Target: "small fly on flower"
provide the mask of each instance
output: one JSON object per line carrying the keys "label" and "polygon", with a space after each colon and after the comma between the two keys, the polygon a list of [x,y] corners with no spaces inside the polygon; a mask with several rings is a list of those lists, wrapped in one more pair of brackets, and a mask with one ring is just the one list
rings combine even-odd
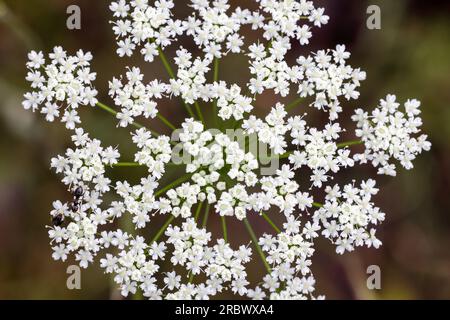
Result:
{"label": "small fly on flower", "polygon": [[58,227],[62,226],[62,225],[64,222],[64,215],[62,213],[58,213],[57,215],[52,218],[52,222],[53,226]]}
{"label": "small fly on flower", "polygon": [[79,186],[78,187],[74,189],[73,194],[74,198],[79,200],[79,199],[83,197],[84,193],[84,191],[83,187]]}
{"label": "small fly on flower", "polygon": [[69,204],[69,209],[74,213],[78,212],[81,207],[82,203],[83,195],[84,195],[84,191],[83,187],[79,186],[75,188],[72,193],[73,197],[73,201]]}

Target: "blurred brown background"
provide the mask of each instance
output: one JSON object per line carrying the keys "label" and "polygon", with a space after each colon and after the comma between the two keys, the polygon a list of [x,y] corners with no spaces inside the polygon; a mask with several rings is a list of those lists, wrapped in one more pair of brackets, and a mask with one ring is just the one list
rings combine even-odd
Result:
{"label": "blurred brown background", "polygon": [[[333,47],[337,44],[346,44],[352,52],[351,64],[368,71],[368,79],[363,83],[361,100],[345,106],[350,110],[355,107],[372,107],[388,93],[395,93],[403,101],[411,96],[422,100],[424,127],[433,144],[432,151],[417,158],[413,172],[400,171],[396,179],[382,177],[378,180],[382,188],[376,202],[387,214],[387,219],[378,234],[384,246],[378,250],[365,249],[338,257],[330,244],[321,241],[312,266],[317,279],[317,292],[333,299],[450,299],[450,293],[450,105],[450,6],[448,0],[368,0],[314,1],[324,6],[332,21],[315,33],[310,50]],[[27,87],[24,80],[26,55],[30,49],[49,51],[55,45],[62,45],[73,53],[79,48],[92,51],[94,55],[93,69],[98,72],[97,89],[102,93],[107,92],[107,80],[124,73],[125,65],[140,65],[149,79],[166,77],[161,63],[145,64],[138,54],[132,59],[119,59],[115,53],[115,44],[110,26],[109,0],[0,0],[0,299],[33,298],[50,299],[105,299],[111,296],[108,277],[95,267],[83,272],[81,292],[66,290],[66,264],[52,261],[45,225],[49,223],[48,213],[53,200],[67,197],[58,177],[48,170],[50,158],[64,151],[70,141],[67,131],[61,125],[47,124],[41,116],[22,111],[21,98]],[[103,111],[84,108],[85,125],[92,135],[104,140],[106,144],[119,145],[123,156],[132,155],[127,143],[129,136],[126,130],[115,129],[116,121]],[[222,63],[221,78],[234,81],[246,69],[245,60],[231,55]],[[82,8],[82,31],[66,30],[66,7],[75,3]],[[380,5],[382,12],[382,31],[371,31],[366,28],[366,7],[371,4]],[[366,267],[373,264],[380,265],[382,273],[382,290],[369,292],[366,287]],[[257,103],[257,114],[263,114],[275,101],[275,97],[266,96]],[[177,107],[168,102],[162,113],[174,120],[181,120]],[[367,178],[374,172],[368,168],[354,170],[360,179]],[[267,230],[264,222],[254,220],[254,226],[260,231]],[[308,52],[303,48],[296,48],[291,57]],[[219,223],[213,220],[212,228],[220,229]],[[151,124],[161,132],[165,128]],[[107,96],[100,99],[110,104]]]}

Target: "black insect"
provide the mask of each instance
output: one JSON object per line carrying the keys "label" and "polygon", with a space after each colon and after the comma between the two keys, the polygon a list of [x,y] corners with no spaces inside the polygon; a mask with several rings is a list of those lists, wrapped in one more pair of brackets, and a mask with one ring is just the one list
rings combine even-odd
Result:
{"label": "black insect", "polygon": [[79,199],[84,195],[84,191],[82,187],[81,186],[77,187],[73,192],[73,195],[75,199]]}
{"label": "black insect", "polygon": [[74,213],[76,213],[79,209],[79,203],[76,201],[72,201],[74,202],[69,203],[69,210],[70,210]]}
{"label": "black insect", "polygon": [[72,193],[73,197],[73,201],[68,204],[69,210],[75,213],[79,210],[82,204],[82,199],[84,194],[84,190],[82,186],[79,186],[74,189],[73,189]]}
{"label": "black insect", "polygon": [[63,224],[64,220],[64,215],[60,213],[61,214],[58,214],[52,218],[52,224],[55,226],[61,226]]}

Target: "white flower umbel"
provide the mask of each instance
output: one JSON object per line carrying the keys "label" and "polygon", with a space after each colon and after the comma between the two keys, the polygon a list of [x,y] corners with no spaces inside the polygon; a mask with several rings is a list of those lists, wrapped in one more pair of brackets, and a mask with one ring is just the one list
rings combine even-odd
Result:
{"label": "white flower umbel", "polygon": [[311,258],[315,250],[311,239],[318,236],[316,232],[312,238],[309,231],[306,227],[301,232],[299,223],[293,216],[289,216],[285,225],[286,231],[278,234],[275,238],[270,235],[266,235],[259,240],[262,250],[267,253],[267,261],[271,267],[270,268],[268,274],[264,277],[262,286],[258,286],[253,290],[249,290],[248,294],[249,298],[258,299],[268,298],[278,300],[282,299],[287,300],[297,299],[302,300],[315,297],[311,295],[315,290],[315,285],[316,281],[311,273]]}
{"label": "white flower umbel", "polygon": [[362,182],[360,188],[356,188],[353,184],[344,185],[343,191],[338,185],[332,187],[328,186],[325,190],[327,194],[325,204],[318,210],[314,214],[313,219],[314,223],[322,226],[322,235],[329,239],[337,246],[336,252],[342,254],[346,251],[353,251],[355,247],[367,245],[365,246],[378,248],[382,243],[375,236],[375,231],[374,227],[384,221],[385,215],[371,201],[372,196],[378,193],[374,180],[370,180]]}
{"label": "white flower umbel", "polygon": [[371,162],[374,167],[379,167],[378,173],[394,176],[396,175],[396,168],[395,164],[391,163],[391,159],[397,160],[405,169],[409,170],[413,168],[413,160],[424,151],[429,151],[431,147],[425,134],[419,135],[421,131],[422,120],[419,116],[421,112],[420,107],[421,103],[417,100],[408,100],[404,105],[403,111],[400,108],[400,104],[396,102],[396,95],[388,95],[385,100],[381,100],[379,105],[370,115],[361,109],[357,109],[352,119],[357,123],[356,135],[361,138],[366,148],[364,154],[355,154],[355,159],[361,163]]}
{"label": "white flower umbel", "polygon": [[[336,178],[338,173],[368,162],[379,169],[378,174],[396,175],[395,161],[411,170],[414,158],[431,147],[426,135],[421,134],[420,101],[408,100],[402,109],[391,94],[371,113],[358,109],[352,118],[358,127],[353,134],[341,126],[339,121],[346,101],[359,99],[361,82],[366,78],[366,73],[349,65],[350,54],[344,45],[294,57],[292,65],[286,54],[294,55],[292,44],[307,46],[315,29],[328,23],[324,9],[307,0],[257,0],[247,9],[247,0],[234,8],[225,0],[194,0],[176,3],[191,8],[191,14],[179,19],[175,17],[175,1],[117,0],[110,3],[119,56],[124,58],[140,50],[145,64],[160,59],[170,79],[151,79],[143,67],[128,66],[124,74],[109,81],[109,94],[115,108],[97,100],[93,82],[97,75],[90,70],[91,54],[80,51],[73,57],[57,46],[46,63],[43,53],[32,51],[29,55],[27,80],[31,83],[31,92],[25,94],[24,108],[44,113],[48,122],[60,118],[71,131],[74,146],[52,160],[51,164],[70,193],[66,199],[53,202],[49,231],[54,259],[65,261],[72,256],[84,269],[96,262],[115,280],[123,296],[139,295],[149,299],[209,299],[227,294],[254,299],[316,299],[315,286],[321,279],[314,279],[312,260],[319,236],[331,240],[339,255],[362,246],[378,248],[382,242],[376,238],[376,227],[385,220],[385,214],[374,204],[373,196],[379,193],[374,179],[343,184]],[[83,130],[78,108],[83,105],[95,106],[115,115],[119,127],[134,127],[130,138],[135,152],[122,157],[135,162],[119,162],[120,153],[113,147],[103,148],[101,141],[92,138]],[[248,61],[250,79],[240,70],[232,70],[237,79],[230,83],[220,78],[221,58],[233,59],[233,55],[241,55],[240,61]],[[253,115],[256,98],[265,93],[275,94],[279,101],[272,102],[264,117]],[[185,114],[182,121],[166,118],[165,100],[175,99],[181,104],[177,114]],[[163,136],[140,122],[158,118],[171,133]],[[231,219],[249,233],[242,245],[228,238],[241,233],[240,229],[227,230]],[[114,171],[121,167],[143,173],[142,178],[129,180]],[[250,262],[263,273],[258,282],[249,277],[247,266]],[[209,231],[209,219],[221,220],[222,235]],[[252,225],[258,218],[274,232],[265,233]],[[172,63],[163,52],[170,45],[176,54]],[[317,113],[326,122],[312,121],[308,113]],[[190,51],[184,37],[198,49]],[[291,103],[285,104],[282,99],[295,95]],[[265,172],[268,161],[276,166]],[[344,136],[354,136],[356,140],[344,141]],[[274,224],[274,216],[285,223]],[[250,250],[248,239],[254,244]]]}
{"label": "white flower umbel", "polygon": [[62,122],[66,123],[66,127],[73,130],[81,121],[77,111],[78,107],[82,105],[89,105],[94,106],[97,102],[97,90],[93,87],[92,83],[96,78],[96,73],[91,72],[90,67],[90,62],[92,58],[91,52],[85,53],[81,50],[74,56],[68,56],[66,52],[60,47],[55,47],[53,53],[49,54],[50,62],[47,66],[42,52],[31,51],[28,56],[29,60],[27,64],[29,71],[26,78],[31,84],[32,91],[25,94],[25,98],[23,105],[26,110],[30,109],[34,112],[39,111],[44,114],[47,121],[52,122],[61,116]]}
{"label": "white flower umbel", "polygon": [[174,20],[172,16],[171,10],[174,6],[174,1],[166,0],[155,1],[153,6],[149,3],[154,1],[142,0],[131,1],[125,0],[111,2],[110,8],[115,19],[112,23],[114,25],[113,29],[118,41],[118,46],[117,53],[120,57],[131,56],[137,47],[141,47],[140,51],[146,61],[152,62],[158,54],[158,50],[163,49],[169,45],[177,36],[182,34],[184,30],[181,20]]}

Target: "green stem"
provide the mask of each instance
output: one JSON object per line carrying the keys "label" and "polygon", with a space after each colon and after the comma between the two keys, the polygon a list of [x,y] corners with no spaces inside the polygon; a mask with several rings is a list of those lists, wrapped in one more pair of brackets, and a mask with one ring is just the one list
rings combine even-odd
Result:
{"label": "green stem", "polygon": [[221,216],[221,220],[223,235],[225,242],[228,242],[228,238],[227,225],[225,216]]}
{"label": "green stem", "polygon": [[[202,226],[203,229],[206,226],[210,209],[210,205],[209,202],[205,208],[205,210]],[[203,202],[198,205],[195,216],[195,220],[196,222],[198,218],[203,204]],[[189,272],[188,276],[189,278],[188,283],[192,283],[192,282],[194,278],[194,274],[191,272]]]}
{"label": "green stem", "polygon": [[201,109],[199,103],[196,101],[194,104],[197,113],[199,118],[203,125],[204,124],[205,126],[205,123],[203,115],[201,111]]}
{"label": "green stem", "polygon": [[315,202],[312,204],[312,205],[317,208],[322,208],[323,206],[323,204]]}
{"label": "green stem", "polygon": [[157,49],[158,50],[159,56],[166,70],[171,78],[175,78],[175,76],[174,72],[165,55],[161,47],[159,45]]}
{"label": "green stem", "polygon": [[196,118],[194,112],[193,112],[191,107],[187,104],[186,104],[183,99],[183,104],[186,109],[191,117],[194,119]]}
{"label": "green stem", "polygon": [[100,102],[96,102],[98,103],[96,105],[106,111],[114,115],[118,115],[116,114],[119,113],[110,107]]}
{"label": "green stem", "polygon": [[210,210],[210,204],[208,203],[205,209],[205,211],[202,224],[202,228],[205,228],[207,224],[208,219]]}
{"label": "green stem", "polygon": [[166,126],[173,130],[176,130],[176,127],[166,118],[161,114],[159,113],[158,112],[157,116]]}
{"label": "green stem", "polygon": [[268,273],[271,273],[271,268],[267,262],[266,258],[259,244],[256,236],[247,218],[246,218],[243,220],[248,232],[249,232],[250,236],[255,247]]}
{"label": "green stem", "polygon": [[300,102],[304,100],[304,98],[300,97],[298,98],[292,102],[288,104],[285,108],[285,109],[287,112],[292,111],[295,107],[299,105]]}
{"label": "green stem", "polygon": [[196,223],[197,222],[200,214],[201,209],[203,205],[203,202],[201,202],[197,207],[194,219],[195,219]]}
{"label": "green stem", "polygon": [[263,213],[261,214],[264,219],[268,222],[277,233],[281,233],[281,231],[269,217],[267,214]]}
{"label": "green stem", "polygon": [[[219,78],[219,60],[218,58],[214,58],[214,65],[213,78],[213,82],[217,82]],[[217,127],[218,119],[218,108],[217,110],[218,101],[216,98],[213,103],[213,112],[214,126]]]}
{"label": "green stem", "polygon": [[159,190],[155,193],[155,197],[157,197],[176,186],[177,186],[190,179],[192,175],[190,173],[179,178],[163,188]]}
{"label": "green stem", "polygon": [[[158,50],[159,56],[170,78],[175,79],[175,74],[170,64],[161,47],[159,45],[157,49]],[[183,103],[190,116],[193,118],[195,118],[195,116],[192,110],[188,104],[187,105],[183,99]]]}
{"label": "green stem", "polygon": [[119,162],[117,163],[112,165],[112,167],[139,167],[144,166],[140,164],[135,162]]}
{"label": "green stem", "polygon": [[280,159],[285,159],[290,158],[288,157],[294,153],[291,151],[289,152],[287,152],[278,156],[274,156],[277,157]]}
{"label": "green stem", "polygon": [[219,60],[218,58],[214,58],[214,67],[213,82],[217,82],[219,77]]}
{"label": "green stem", "polygon": [[[132,221],[132,219],[120,219],[118,223],[118,224],[120,228],[121,229],[126,232],[132,234],[134,230],[134,224]],[[142,294],[141,290],[138,289],[136,293],[132,295],[132,300],[141,300],[142,298]]]}
{"label": "green stem", "polygon": [[159,239],[166,230],[170,224],[175,218],[172,214],[169,218],[160,229],[152,240],[151,243],[158,241]]}
{"label": "green stem", "polygon": [[352,140],[354,141],[349,141],[337,144],[337,147],[340,148],[344,148],[350,146],[363,144],[364,142],[360,140]]}
{"label": "green stem", "polygon": [[[110,107],[100,102],[97,102],[97,106],[105,111],[106,111],[114,115],[115,116],[119,113]],[[135,121],[131,124],[138,129],[145,128],[145,126]],[[160,134],[156,132],[149,129],[146,130],[148,130],[155,136],[160,136]]]}

